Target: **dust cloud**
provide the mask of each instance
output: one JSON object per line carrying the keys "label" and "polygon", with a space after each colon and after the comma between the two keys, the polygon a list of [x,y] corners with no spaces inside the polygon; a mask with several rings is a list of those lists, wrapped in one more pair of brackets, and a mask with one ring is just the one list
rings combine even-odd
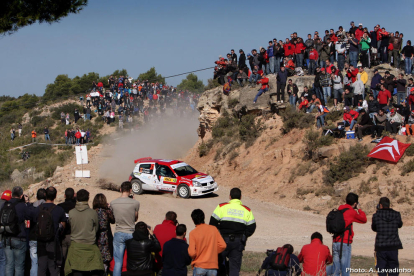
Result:
{"label": "dust cloud", "polygon": [[115,184],[119,184],[128,179],[134,167],[134,160],[144,157],[148,157],[164,159],[179,159],[185,156],[188,150],[192,148],[198,139],[197,130],[198,124],[197,115],[193,114],[186,117],[180,118],[173,116],[167,116],[162,119],[144,125],[135,131],[118,138],[111,137],[110,145],[106,146],[103,155],[106,159],[101,166],[99,174],[100,178],[104,178],[111,181]]}

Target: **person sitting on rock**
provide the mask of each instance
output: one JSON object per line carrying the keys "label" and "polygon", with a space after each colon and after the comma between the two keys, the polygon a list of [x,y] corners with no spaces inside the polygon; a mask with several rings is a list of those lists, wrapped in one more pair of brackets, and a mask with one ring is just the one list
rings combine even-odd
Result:
{"label": "person sitting on rock", "polygon": [[398,129],[402,124],[404,120],[403,119],[401,115],[397,113],[395,109],[391,109],[391,110],[387,117],[388,119],[388,121],[386,123],[386,130],[391,133],[398,133]]}
{"label": "person sitting on rock", "polygon": [[407,137],[409,135],[414,135],[414,110],[412,110],[410,115],[407,120],[407,123],[405,127],[406,127],[406,133]]}
{"label": "person sitting on rock", "polygon": [[261,96],[261,95],[269,90],[269,84],[268,86],[269,80],[267,77],[263,77],[264,75],[263,71],[261,75],[262,77],[261,79],[257,81],[258,84],[262,84],[261,88],[258,92],[254,99],[253,103],[256,103],[259,96]]}
{"label": "person sitting on rock", "polygon": [[316,94],[312,94],[311,100],[309,101],[308,106],[307,113],[311,113],[316,106],[316,103],[322,104],[320,99],[319,98],[318,99]]}
{"label": "person sitting on rock", "polygon": [[301,102],[298,107],[297,106],[298,111],[304,111],[302,112],[306,111],[308,104],[309,106],[309,101],[303,96],[301,96]]}
{"label": "person sitting on rock", "polygon": [[366,111],[365,109],[361,109],[360,112],[360,114],[358,118],[358,123],[356,124],[357,138],[360,140],[358,141],[362,141],[363,133],[363,131],[367,129],[371,129],[372,124],[372,120],[369,115]]}
{"label": "person sitting on rock", "polygon": [[240,86],[243,87],[245,82],[247,82],[247,78],[248,78],[246,73],[242,70],[244,69],[239,69],[239,73],[237,75],[237,81]]}
{"label": "person sitting on rock", "polygon": [[327,114],[328,112],[329,114],[329,110],[319,102],[316,102],[316,107],[318,111],[318,113],[315,117],[317,122],[317,128],[323,127],[325,124],[325,118]]}
{"label": "person sitting on rock", "polygon": [[290,58],[285,58],[284,63],[284,65],[288,73],[288,76],[294,76],[295,74],[295,65],[292,59]]}
{"label": "person sitting on rock", "polygon": [[347,106],[345,108],[344,106],[344,111],[343,118],[344,126],[350,126],[350,130],[351,132],[353,128],[357,121],[356,121],[359,115],[360,114],[356,111],[352,110]]}
{"label": "person sitting on rock", "polygon": [[251,73],[249,80],[250,85],[253,86],[255,85],[259,78],[258,70],[258,66],[255,66]]}

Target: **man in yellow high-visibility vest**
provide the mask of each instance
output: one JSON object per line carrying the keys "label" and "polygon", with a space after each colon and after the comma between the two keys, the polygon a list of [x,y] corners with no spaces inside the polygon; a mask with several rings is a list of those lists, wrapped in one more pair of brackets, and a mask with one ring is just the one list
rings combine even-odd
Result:
{"label": "man in yellow high-visibility vest", "polygon": [[242,196],[240,188],[233,188],[230,192],[230,202],[219,204],[214,211],[210,220],[210,225],[217,226],[227,245],[225,251],[220,254],[219,263],[219,275],[239,276],[239,274],[242,262],[242,253],[245,247],[248,236],[249,237],[255,232],[256,224],[252,211],[246,206],[242,205],[241,200]]}

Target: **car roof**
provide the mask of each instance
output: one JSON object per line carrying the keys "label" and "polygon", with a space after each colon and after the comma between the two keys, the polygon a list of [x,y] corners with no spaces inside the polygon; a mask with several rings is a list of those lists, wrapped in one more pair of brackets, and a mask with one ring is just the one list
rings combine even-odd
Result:
{"label": "car roof", "polygon": [[141,158],[133,161],[135,162],[133,163],[145,163],[149,162],[154,163],[152,162],[157,163],[163,165],[171,165],[179,163],[182,163],[183,161],[168,159],[154,159],[151,157],[143,157],[145,158]]}

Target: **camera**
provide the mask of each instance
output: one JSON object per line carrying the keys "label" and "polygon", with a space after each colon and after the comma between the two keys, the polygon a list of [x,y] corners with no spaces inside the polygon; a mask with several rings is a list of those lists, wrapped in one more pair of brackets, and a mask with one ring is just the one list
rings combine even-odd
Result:
{"label": "camera", "polygon": [[271,249],[267,249],[269,250],[266,250],[266,255],[268,256],[272,255],[275,251],[276,250]]}

